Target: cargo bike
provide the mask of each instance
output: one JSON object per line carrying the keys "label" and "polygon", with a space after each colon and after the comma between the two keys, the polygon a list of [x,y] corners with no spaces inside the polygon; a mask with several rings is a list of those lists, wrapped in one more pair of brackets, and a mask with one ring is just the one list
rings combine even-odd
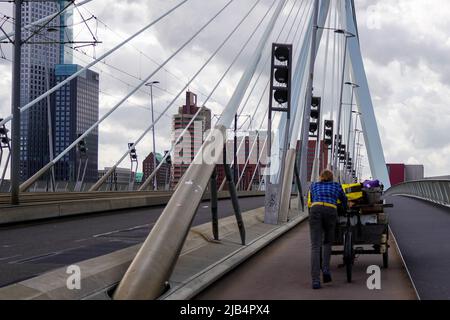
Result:
{"label": "cargo bike", "polygon": [[366,254],[381,255],[384,268],[388,268],[389,262],[389,231],[388,218],[383,209],[394,205],[388,204],[384,204],[381,199],[382,193],[382,188],[378,187],[374,188],[364,188],[362,184],[354,184],[350,185],[342,185],[349,201],[349,205],[347,210],[343,210],[342,206],[338,205],[338,220],[336,224],[335,238],[332,244],[332,255],[342,255],[348,283],[352,281],[352,269],[357,256]]}

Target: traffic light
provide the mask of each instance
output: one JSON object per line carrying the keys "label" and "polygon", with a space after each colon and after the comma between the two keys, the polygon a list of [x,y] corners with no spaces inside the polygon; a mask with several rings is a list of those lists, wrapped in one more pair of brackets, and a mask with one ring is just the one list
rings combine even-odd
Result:
{"label": "traffic light", "polygon": [[310,118],[311,118],[310,123],[309,130],[312,135],[313,135],[318,131],[320,118],[321,106],[321,98],[319,97],[312,97],[311,103],[311,107]]}
{"label": "traffic light", "polygon": [[133,162],[133,160],[137,161],[137,155],[136,150],[134,146],[134,143],[128,143],[128,147],[130,150],[130,157]]}
{"label": "traffic light", "polygon": [[[289,112],[290,110],[291,81],[292,59],[292,45],[284,44],[278,44],[274,43],[272,46],[271,80],[271,93],[270,106],[271,110],[280,111],[285,111]],[[272,101],[274,100],[281,106],[276,108],[272,108]]]}
{"label": "traffic light", "polygon": [[[5,126],[1,126],[0,129],[0,136],[6,135],[4,136],[6,136],[9,131]],[[0,118],[0,121],[4,120]]]}
{"label": "traffic light", "polygon": [[324,144],[327,146],[331,146],[333,142],[333,138],[334,122],[333,120],[325,120],[324,123]]}
{"label": "traffic light", "polygon": [[166,159],[166,163],[169,165],[173,164],[172,163],[170,153],[168,156],[167,153],[168,155],[169,151],[165,151],[165,156],[166,154],[167,156]]}
{"label": "traffic light", "polygon": [[[83,139],[79,141],[77,146],[78,150],[79,151],[81,155],[85,155],[87,152],[87,150],[86,141],[84,137]],[[79,137],[82,135],[80,134],[77,136]]]}
{"label": "traffic light", "polygon": [[346,146],[345,144],[341,144],[339,147],[339,160],[341,161],[345,161],[346,157]]}

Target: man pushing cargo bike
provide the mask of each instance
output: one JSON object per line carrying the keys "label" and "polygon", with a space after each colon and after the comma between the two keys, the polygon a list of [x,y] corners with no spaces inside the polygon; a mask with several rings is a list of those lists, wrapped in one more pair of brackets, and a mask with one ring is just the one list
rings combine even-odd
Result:
{"label": "man pushing cargo bike", "polygon": [[322,270],[324,284],[332,281],[329,267],[331,255],[342,255],[348,283],[352,281],[352,269],[356,256],[365,254],[382,255],[383,268],[388,268],[389,260],[389,231],[388,218],[383,208],[393,206],[384,204],[381,199],[382,193],[382,185],[377,181],[366,181],[362,183],[340,185],[333,181],[332,173],[327,170],[321,175],[321,181],[312,184],[308,197],[308,206],[310,210],[310,226],[312,247],[311,258],[311,266],[314,290],[321,288],[319,275]]}

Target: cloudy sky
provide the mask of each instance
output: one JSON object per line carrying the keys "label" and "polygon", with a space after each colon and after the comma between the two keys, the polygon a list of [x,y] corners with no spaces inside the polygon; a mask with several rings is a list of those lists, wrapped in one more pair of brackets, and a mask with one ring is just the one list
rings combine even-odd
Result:
{"label": "cloudy sky", "polygon": [[[427,176],[450,174],[450,142],[447,131],[450,120],[447,103],[450,97],[450,68],[447,64],[450,54],[450,22],[447,17],[450,12],[450,2],[443,0],[356,0],[361,46],[383,146],[387,162],[424,163]],[[173,53],[206,22],[226,4],[229,0],[190,0],[188,5],[182,7],[169,17],[144,33],[95,68],[101,79],[101,91],[100,113],[103,114],[109,110],[137,84],[148,76]],[[162,82],[154,91],[156,116],[160,114],[245,15],[257,0],[235,0],[213,23],[151,79]],[[95,0],[80,9],[84,17],[95,16],[98,20],[92,19],[87,23],[102,43],[94,49],[85,46],[75,53],[77,63],[84,65],[139,29],[179,2],[170,0],[127,0],[115,1]],[[151,122],[149,90],[142,89],[100,126],[100,167],[112,165],[126,150],[127,143],[135,140]],[[265,14],[272,4],[273,0],[261,0],[232,38],[188,88],[199,94],[199,101],[203,102]],[[234,89],[267,20],[266,18],[207,105],[217,114],[223,109]],[[0,59],[0,117],[10,113],[11,62]],[[183,94],[156,125],[158,152],[170,148],[170,117],[183,100]],[[292,0],[287,5],[274,33],[275,38],[288,18],[281,40],[291,42],[293,37],[285,38],[296,13],[309,10],[309,1],[296,1],[289,17]],[[267,79],[264,73],[249,102],[249,106],[243,113],[248,114],[257,104]],[[76,40],[91,40],[90,32],[81,24],[75,27]],[[142,159],[152,148],[149,134],[137,149]],[[322,45],[316,69],[321,75],[323,68],[324,49]],[[0,12],[11,16],[11,4],[0,4]],[[10,59],[10,45],[1,45],[6,57]],[[295,40],[302,39],[301,24]],[[316,86],[320,86],[320,75],[318,77]]]}

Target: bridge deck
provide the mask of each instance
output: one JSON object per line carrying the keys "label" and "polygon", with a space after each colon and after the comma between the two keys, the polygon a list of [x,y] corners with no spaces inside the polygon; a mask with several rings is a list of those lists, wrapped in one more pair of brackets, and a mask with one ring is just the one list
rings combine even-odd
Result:
{"label": "bridge deck", "polygon": [[[99,256],[141,243],[146,237],[161,213],[164,207],[154,207],[105,212],[101,214],[61,218],[53,220],[10,226],[0,226],[0,287],[39,275],[43,273],[81,261]],[[198,209],[193,225],[198,225],[211,221],[209,202],[203,202]],[[241,208],[243,212],[260,207],[264,201],[263,197],[240,199]],[[218,202],[219,208],[219,219],[233,214],[231,200],[221,200]]]}
{"label": "bridge deck", "polygon": [[394,241],[390,240],[391,247],[390,254],[390,269],[381,269],[381,290],[369,290],[366,285],[367,278],[366,269],[368,265],[382,265],[381,255],[371,256],[365,255],[358,258],[354,266],[353,283],[347,283],[345,277],[345,269],[338,266],[342,261],[342,257],[332,256],[332,272],[334,283],[325,285],[321,290],[312,290],[310,276],[310,252],[309,227],[307,222],[300,225],[261,251],[249,260],[198,295],[196,299],[210,299],[214,300],[231,299],[243,300],[250,299],[267,299],[271,300],[290,299],[298,300],[303,299],[374,299],[407,300],[416,299],[415,292],[404,267]]}
{"label": "bridge deck", "polygon": [[450,255],[450,210],[445,207],[416,199],[403,197],[393,197],[388,199],[389,202],[394,203],[394,208],[389,210],[391,228],[397,240],[406,264],[416,287],[419,295],[421,299],[450,299],[450,279],[449,275]]}

